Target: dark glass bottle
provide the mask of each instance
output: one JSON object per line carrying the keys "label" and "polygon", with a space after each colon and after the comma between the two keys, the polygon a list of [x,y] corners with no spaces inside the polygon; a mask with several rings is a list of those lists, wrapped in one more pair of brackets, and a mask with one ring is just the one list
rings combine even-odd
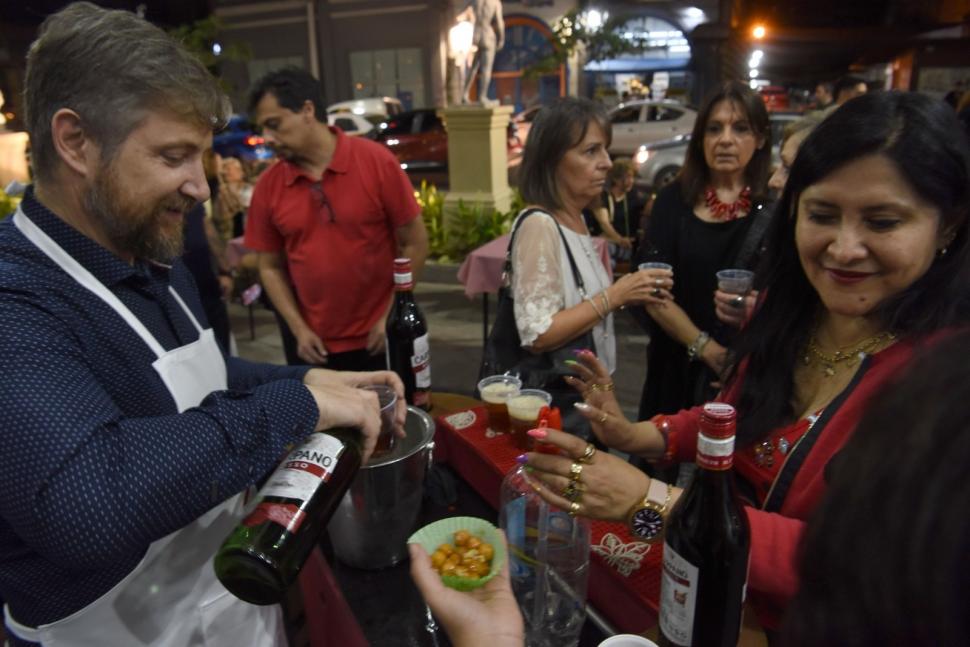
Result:
{"label": "dark glass bottle", "polygon": [[215,572],[222,584],[237,597],[249,603],[264,605],[279,602],[295,579],[361,465],[361,440],[359,430],[341,428],[311,434],[292,450],[261,489],[256,507],[234,530],[223,543],[214,559]]}
{"label": "dark glass bottle", "polygon": [[750,543],[750,530],[747,517],[737,493],[732,469],[733,461],[736,412],[729,404],[709,403],[703,406],[697,450],[697,473],[670,513],[665,534],[660,603],[660,646],[734,647],[739,639],[743,603],[745,596]]}
{"label": "dark glass bottle", "polygon": [[399,258],[394,261],[395,296],[393,305],[386,324],[386,343],[388,367],[399,375],[404,384],[407,403],[429,411],[431,405],[430,399],[431,381],[430,356],[428,332],[426,321],[414,298],[410,259],[406,258]]}

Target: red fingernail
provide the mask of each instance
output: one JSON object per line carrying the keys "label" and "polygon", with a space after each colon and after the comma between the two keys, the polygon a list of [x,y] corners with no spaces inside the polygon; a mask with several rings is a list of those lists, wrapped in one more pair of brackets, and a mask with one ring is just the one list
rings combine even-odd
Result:
{"label": "red fingernail", "polygon": [[544,439],[548,436],[548,432],[543,428],[537,428],[533,429],[527,430],[527,434],[532,437],[538,439]]}

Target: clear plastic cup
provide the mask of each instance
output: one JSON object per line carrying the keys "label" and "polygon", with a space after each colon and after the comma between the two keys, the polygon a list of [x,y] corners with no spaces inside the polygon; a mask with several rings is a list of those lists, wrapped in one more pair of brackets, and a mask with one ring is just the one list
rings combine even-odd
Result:
{"label": "clear plastic cup", "polygon": [[552,397],[548,392],[537,389],[522,389],[517,396],[509,398],[506,402],[511,425],[511,438],[514,445],[519,449],[528,450],[531,446],[531,437],[527,436],[527,431],[538,426],[539,415],[543,407],[552,405]]}
{"label": "clear plastic cup", "polygon": [[478,384],[478,391],[481,399],[485,402],[490,430],[496,433],[510,433],[509,415],[506,403],[509,398],[519,394],[522,384],[521,380],[517,377],[508,375],[495,375],[481,379]]}
{"label": "clear plastic cup", "polygon": [[724,292],[745,296],[751,289],[753,282],[754,274],[752,271],[740,269],[725,269],[717,272],[718,289]]}
{"label": "clear plastic cup", "polygon": [[394,431],[395,413],[397,395],[391,387],[386,385],[366,385],[359,388],[373,391],[377,394],[380,408],[381,428],[373,455],[385,453],[393,449],[396,439]]}
{"label": "clear plastic cup", "polygon": [[647,262],[638,264],[638,270],[660,269],[663,270],[673,271],[673,266],[667,263],[659,262]]}

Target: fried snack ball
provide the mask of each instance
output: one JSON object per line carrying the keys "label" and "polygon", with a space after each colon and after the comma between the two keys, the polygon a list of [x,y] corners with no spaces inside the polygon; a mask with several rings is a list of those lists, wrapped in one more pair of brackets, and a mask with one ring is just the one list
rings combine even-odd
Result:
{"label": "fried snack ball", "polygon": [[446,543],[440,545],[431,556],[432,568],[441,575],[457,576],[475,579],[485,576],[489,573],[494,552],[493,546],[466,530],[458,530],[453,534],[454,546]]}

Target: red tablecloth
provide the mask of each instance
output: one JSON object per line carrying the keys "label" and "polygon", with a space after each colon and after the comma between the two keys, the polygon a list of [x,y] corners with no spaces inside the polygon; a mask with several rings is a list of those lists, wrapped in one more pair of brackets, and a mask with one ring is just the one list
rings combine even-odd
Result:
{"label": "red tablecloth", "polygon": [[[458,278],[465,287],[466,296],[471,298],[478,294],[496,292],[501,285],[502,271],[510,236],[506,234],[470,252],[458,270]],[[603,264],[612,279],[612,272],[607,243],[604,238],[594,237],[593,242]]]}
{"label": "red tablecloth", "polygon": [[[662,545],[652,545],[634,540],[623,524],[595,521],[590,523],[592,549],[588,599],[595,609],[603,615],[621,631],[629,633],[642,633],[656,624],[659,594]],[[435,460],[449,463],[484,499],[497,509],[499,503],[500,485],[505,474],[515,466],[515,457],[522,452],[513,446],[506,435],[486,436],[486,410],[481,406],[436,418]]]}

